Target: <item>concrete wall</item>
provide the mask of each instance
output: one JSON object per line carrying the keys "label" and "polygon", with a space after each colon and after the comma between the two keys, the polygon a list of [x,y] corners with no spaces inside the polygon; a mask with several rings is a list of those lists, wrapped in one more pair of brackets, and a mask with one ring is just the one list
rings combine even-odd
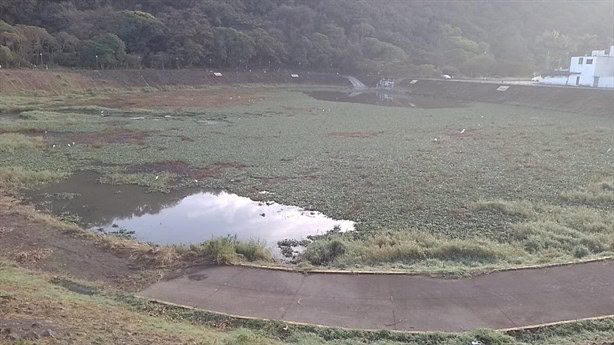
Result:
{"label": "concrete wall", "polygon": [[614,76],[610,76],[612,77],[600,77],[598,87],[607,88],[614,88]]}
{"label": "concrete wall", "polygon": [[[570,77],[564,76],[546,76],[545,78],[544,76],[542,83],[549,85],[557,85],[561,86],[570,85],[575,85],[575,76]],[[573,83],[572,82],[573,79]]]}
{"label": "concrete wall", "polygon": [[570,87],[523,85],[513,85],[505,92],[497,91],[498,86],[507,85],[503,83],[487,83],[440,80],[420,80],[415,84],[409,84],[409,78],[398,86],[410,94],[436,97],[440,97],[466,101],[516,105],[578,113],[585,113],[597,115],[604,115],[614,117],[614,89],[586,89]]}

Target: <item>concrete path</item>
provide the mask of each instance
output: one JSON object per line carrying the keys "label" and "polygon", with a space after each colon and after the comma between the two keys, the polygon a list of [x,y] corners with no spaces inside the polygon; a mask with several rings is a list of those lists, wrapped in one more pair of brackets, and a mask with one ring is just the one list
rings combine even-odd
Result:
{"label": "concrete path", "polygon": [[160,282],[141,292],[139,296],[234,315],[352,328],[373,329],[391,329],[409,331],[460,331],[478,328],[509,328],[614,314],[614,262],[609,261],[543,269],[500,272],[469,279],[455,280],[438,279],[420,276],[392,275],[306,274],[270,270],[235,267],[213,267],[201,269],[174,279]]}

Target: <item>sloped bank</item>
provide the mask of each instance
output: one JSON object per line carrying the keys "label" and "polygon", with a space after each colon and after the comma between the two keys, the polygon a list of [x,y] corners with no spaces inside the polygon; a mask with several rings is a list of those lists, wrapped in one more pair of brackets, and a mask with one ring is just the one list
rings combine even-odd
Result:
{"label": "sloped bank", "polygon": [[[442,97],[466,101],[516,105],[533,107],[537,108],[570,112],[600,115],[614,115],[614,90],[565,87],[551,87],[531,85],[518,85],[495,82],[490,83],[482,82],[420,79],[415,84],[411,84],[411,79],[407,79],[400,83],[400,87],[411,94],[423,96]],[[510,86],[504,92],[497,89],[501,86]]]}
{"label": "sloped bank", "polygon": [[206,70],[0,70],[0,93],[26,92],[31,91],[57,92],[97,88],[155,87],[170,86],[196,86],[234,84],[294,84],[317,85],[351,86],[350,82],[341,75],[333,74],[305,72],[298,72],[298,77],[292,77],[292,72],[286,71],[263,73],[265,72],[241,72],[223,71],[221,78]]}

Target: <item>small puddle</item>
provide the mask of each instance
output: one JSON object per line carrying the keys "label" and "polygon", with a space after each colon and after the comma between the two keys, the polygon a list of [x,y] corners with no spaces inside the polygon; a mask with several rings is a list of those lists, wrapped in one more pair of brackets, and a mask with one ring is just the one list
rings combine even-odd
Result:
{"label": "small puddle", "polygon": [[28,193],[28,198],[40,209],[60,216],[75,215],[79,217],[82,225],[97,231],[133,234],[137,240],[159,244],[189,244],[200,243],[215,237],[234,236],[241,240],[259,240],[268,243],[276,255],[280,254],[277,242],[286,239],[304,239],[310,235],[321,235],[337,226],[343,231],[354,230],[354,221],[335,220],[317,212],[307,211],[297,207],[268,202],[259,202],[227,192],[195,190],[169,193],[146,193],[143,187],[128,185],[104,185],[97,182],[99,174],[88,172],[79,172],[61,183],[44,186],[40,189]]}
{"label": "small puddle", "polygon": [[404,94],[384,91],[379,92],[361,92],[349,93],[338,91],[314,91],[310,92],[306,92],[306,94],[318,100],[352,103],[366,104],[382,106],[398,107],[419,108],[426,109],[462,107],[466,104],[459,101],[422,96]]}

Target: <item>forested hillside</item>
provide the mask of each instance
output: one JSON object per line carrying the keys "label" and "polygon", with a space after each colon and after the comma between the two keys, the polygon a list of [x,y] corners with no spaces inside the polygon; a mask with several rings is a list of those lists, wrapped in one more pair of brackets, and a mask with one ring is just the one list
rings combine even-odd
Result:
{"label": "forested hillside", "polygon": [[484,0],[480,1],[400,0],[1,0],[0,5],[0,64],[4,67],[31,67],[43,65],[94,68],[179,68],[198,67],[250,69],[268,69],[287,68],[342,72],[376,72],[431,75],[443,73],[471,76],[502,76],[527,75],[536,70],[565,66],[570,55],[605,47],[612,42],[613,4],[609,1],[518,1]]}

